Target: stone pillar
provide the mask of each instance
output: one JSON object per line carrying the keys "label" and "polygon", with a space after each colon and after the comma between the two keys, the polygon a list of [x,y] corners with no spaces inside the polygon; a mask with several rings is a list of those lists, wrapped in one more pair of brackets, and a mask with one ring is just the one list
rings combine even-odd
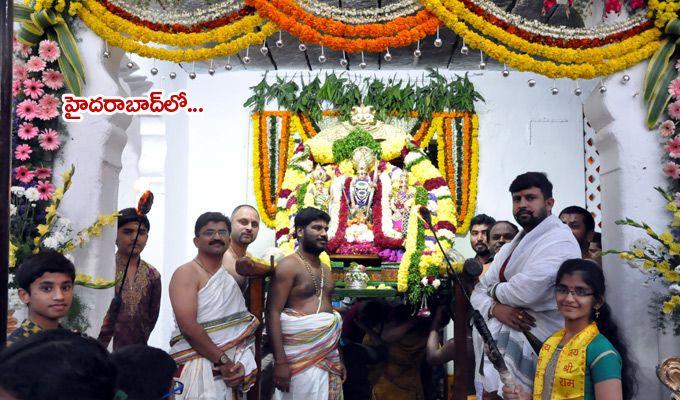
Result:
{"label": "stone pillar", "polygon": [[[105,115],[89,115],[85,114],[80,122],[67,124],[69,137],[65,144],[61,159],[57,161],[56,169],[59,173],[74,163],[76,170],[71,188],[66,195],[60,208],[60,213],[74,222],[74,229],[79,230],[94,222],[98,214],[111,213],[117,210],[118,186],[118,177],[121,167],[121,154],[126,141],[125,131],[133,118],[125,114]],[[84,25],[76,32],[87,81],[83,91],[83,96],[100,95],[110,95],[127,96],[126,91],[119,85],[119,67],[123,54],[122,50],[111,47],[109,59],[101,57],[105,47],[104,41]],[[110,279],[114,278],[115,227],[105,229],[101,237],[92,239],[85,248],[74,251],[76,271]],[[113,293],[113,288],[104,291],[82,288],[78,288],[76,292],[89,308],[89,319],[91,326],[87,333],[96,336]]]}
{"label": "stone pillar", "polygon": [[[645,125],[646,110],[642,100],[642,87],[647,63],[642,63],[630,69],[608,77],[605,82],[607,90],[603,96],[596,86],[584,105],[586,117],[596,132],[595,143],[601,157],[602,217],[603,249],[627,249],[633,241],[645,236],[643,231],[630,227],[616,225],[615,221],[627,217],[650,224],[654,229],[663,230],[672,217],[665,211],[663,198],[654,190],[655,186],[666,187],[666,181],[662,172],[662,149],[656,132],[650,132]],[[660,399],[669,397],[668,393],[656,377],[654,368],[665,358],[672,355],[680,355],[680,341],[671,336],[663,334],[654,329],[648,305],[657,287],[645,285],[645,276],[639,271],[631,267],[614,255],[604,257],[604,270],[607,283],[607,301],[611,306],[630,354],[637,363],[638,399]],[[631,78],[629,83],[624,85],[620,80],[625,73]]]}

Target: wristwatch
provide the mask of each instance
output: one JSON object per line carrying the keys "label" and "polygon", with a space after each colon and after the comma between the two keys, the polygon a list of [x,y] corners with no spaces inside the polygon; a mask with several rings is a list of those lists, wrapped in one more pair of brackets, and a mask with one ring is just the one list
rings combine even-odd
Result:
{"label": "wristwatch", "polygon": [[218,362],[215,363],[215,366],[220,367],[218,366],[226,365],[229,361],[228,357],[227,357],[226,353],[223,353],[219,359]]}

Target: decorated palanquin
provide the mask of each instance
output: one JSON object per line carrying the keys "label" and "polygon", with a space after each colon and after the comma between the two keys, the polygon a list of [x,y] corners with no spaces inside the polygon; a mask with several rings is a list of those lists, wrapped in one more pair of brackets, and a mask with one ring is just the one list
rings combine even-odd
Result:
{"label": "decorated palanquin", "polygon": [[[376,256],[386,265],[398,265],[396,280],[398,292],[406,292],[412,304],[421,301],[423,294],[431,292],[421,282],[424,277],[438,278],[443,259],[434,238],[418,216],[417,209],[423,205],[431,211],[438,235],[445,248],[451,248],[457,228],[469,221],[458,219],[454,196],[463,194],[459,187],[453,197],[445,176],[452,157],[461,157],[463,162],[477,161],[476,135],[467,135],[467,148],[456,153],[450,135],[456,130],[476,133],[476,120],[474,114],[466,113],[457,120],[454,114],[448,114],[449,130],[444,127],[444,116],[438,116],[420,125],[413,137],[402,127],[377,120],[371,107],[353,107],[348,122],[331,118],[338,115],[327,111],[328,123],[319,125],[318,134],[309,119],[303,115],[283,112],[254,113],[253,122],[256,133],[254,165],[257,198],[265,223],[271,224],[271,210],[275,207],[274,222],[277,246],[286,254],[292,253],[298,245],[292,234],[294,217],[299,209],[312,206],[330,213],[328,253],[333,257],[340,255],[351,256],[355,255]],[[438,151],[440,168],[435,167],[423,148],[435,139],[451,146],[452,152]],[[274,192],[276,187],[276,203],[272,205],[265,194]],[[464,195],[469,196],[473,185],[466,185]],[[273,175],[271,167],[275,162],[278,172]],[[279,152],[272,150],[275,138]],[[464,169],[469,173],[475,169],[470,165]],[[455,168],[460,174],[463,168]]]}
{"label": "decorated palanquin", "polygon": [[[328,248],[321,258],[331,265],[336,283],[336,296],[376,297],[393,297],[401,291],[413,305],[423,302],[438,289],[443,257],[434,237],[416,212],[426,206],[433,217],[433,224],[445,248],[452,248],[455,234],[466,234],[476,206],[478,165],[477,120],[473,103],[483,99],[466,76],[446,77],[433,70],[415,83],[408,81],[327,74],[322,81],[318,76],[308,80],[283,77],[266,78],[252,88],[253,94],[243,105],[252,109],[253,147],[253,177],[256,199],[263,223],[276,230],[276,254],[291,254],[297,246],[293,233],[294,218],[299,209],[312,206],[327,211],[331,217]],[[271,103],[279,110],[267,110]]]}

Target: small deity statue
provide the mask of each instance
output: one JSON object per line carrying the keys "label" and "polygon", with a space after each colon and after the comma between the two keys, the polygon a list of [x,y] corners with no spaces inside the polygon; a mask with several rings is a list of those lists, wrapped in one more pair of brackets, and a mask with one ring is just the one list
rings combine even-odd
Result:
{"label": "small deity statue", "polygon": [[312,172],[312,179],[313,181],[309,191],[313,197],[313,203],[315,207],[324,211],[328,211],[330,200],[330,193],[328,187],[326,187],[326,183],[329,177],[322,166],[319,163]]}
{"label": "small deity statue", "polygon": [[352,162],[357,175],[351,179],[349,198],[350,202],[349,213],[349,218],[361,222],[370,222],[372,214],[371,209],[375,187],[375,175],[373,178],[368,174],[372,171],[376,174],[374,167],[376,160],[375,154],[368,147],[359,147],[352,153]]}
{"label": "small deity statue", "polygon": [[413,203],[414,196],[408,185],[408,178],[406,173],[402,172],[397,181],[398,185],[393,189],[390,201],[390,205],[392,213],[393,228],[397,231],[406,234],[405,231],[408,225],[409,211]]}

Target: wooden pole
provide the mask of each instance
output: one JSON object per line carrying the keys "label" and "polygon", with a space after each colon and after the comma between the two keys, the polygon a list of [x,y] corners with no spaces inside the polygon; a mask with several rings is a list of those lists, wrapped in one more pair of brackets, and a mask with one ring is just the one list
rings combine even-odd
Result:
{"label": "wooden pole", "polygon": [[0,349],[5,347],[7,332],[9,260],[9,208],[10,202],[11,168],[12,98],[12,57],[13,45],[12,41],[13,29],[13,1],[5,0],[0,3],[0,133]]}
{"label": "wooden pole", "polygon": [[468,324],[470,316],[469,311],[470,304],[463,294],[460,285],[455,285],[454,294],[455,298],[454,311],[454,347],[455,351],[454,362],[454,377],[453,400],[466,400],[468,392],[468,386],[469,366],[474,365],[474,360],[469,360],[467,356],[467,349],[468,335],[470,330]]}
{"label": "wooden pole", "polygon": [[247,293],[249,301],[249,311],[260,321],[260,325],[255,333],[255,360],[257,365],[258,371],[255,384],[247,394],[248,400],[260,400],[261,378],[262,342],[262,334],[264,326],[264,280],[266,276],[270,274],[274,267],[274,257],[270,257],[270,265],[268,266],[254,262],[246,257],[236,260],[235,267],[236,271],[241,275],[246,276],[249,282]]}

